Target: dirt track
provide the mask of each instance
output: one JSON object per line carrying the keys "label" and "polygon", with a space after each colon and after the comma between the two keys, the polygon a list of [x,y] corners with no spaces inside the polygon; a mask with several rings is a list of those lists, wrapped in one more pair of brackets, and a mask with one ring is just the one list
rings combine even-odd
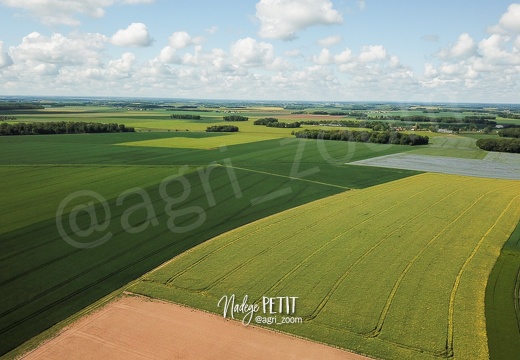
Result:
{"label": "dirt track", "polygon": [[162,359],[335,359],[360,360],[368,358],[334,348],[259,328],[250,326],[243,326],[240,322],[224,320],[223,317],[164,302],[148,300],[132,296],[121,298],[98,311],[78,321],[55,338],[47,342],[37,349],[27,354],[24,359]]}

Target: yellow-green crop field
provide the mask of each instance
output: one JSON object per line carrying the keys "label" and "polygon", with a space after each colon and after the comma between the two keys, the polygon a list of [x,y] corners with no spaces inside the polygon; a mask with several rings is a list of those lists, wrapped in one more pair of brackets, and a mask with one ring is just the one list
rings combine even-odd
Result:
{"label": "yellow-green crop field", "polygon": [[286,137],[286,134],[267,134],[259,133],[243,134],[233,133],[231,134],[224,134],[221,136],[217,136],[206,138],[197,138],[199,139],[184,137],[169,138],[127,142],[118,144],[118,145],[131,146],[140,146],[151,147],[187,149],[204,149],[209,150],[218,148],[223,146],[227,146],[250,143],[258,141],[269,140]]}
{"label": "yellow-green crop field", "polygon": [[300,324],[269,325],[276,329],[379,358],[392,359],[435,359],[452,357],[456,359],[485,359],[489,357],[487,341],[484,301],[487,279],[504,243],[513,231],[520,217],[520,181],[485,179],[426,173],[360,190],[348,191],[279,213],[225,233],[182,254],[144,277],[128,289],[133,292],[185,304],[222,315],[222,308],[217,305],[222,296],[235,294],[239,303],[246,294],[251,302],[259,303],[263,297],[298,297],[295,315],[304,321]]}

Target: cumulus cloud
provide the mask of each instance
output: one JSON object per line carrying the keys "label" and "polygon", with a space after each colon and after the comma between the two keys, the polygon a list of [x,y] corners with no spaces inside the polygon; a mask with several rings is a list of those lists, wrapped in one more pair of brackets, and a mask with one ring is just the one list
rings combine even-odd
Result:
{"label": "cumulus cloud", "polygon": [[148,29],[145,24],[141,23],[132,23],[125,29],[120,29],[112,36],[111,41],[113,45],[120,46],[127,46],[144,47],[152,45],[153,40],[150,36]]}
{"label": "cumulus cloud", "polygon": [[105,12],[105,8],[113,5],[117,3],[122,4],[130,4],[151,3],[155,0],[65,0],[43,0],[38,1],[30,0],[0,0],[0,4],[5,6],[22,9],[28,12],[33,16],[46,24],[78,25],[79,21],[76,19],[76,15],[85,15],[98,18],[104,16]]}
{"label": "cumulus cloud", "polygon": [[520,65],[520,53],[511,51],[504,50],[511,39],[506,36],[497,34],[493,34],[488,38],[481,41],[478,45],[479,52],[486,62],[491,63],[497,65]]}
{"label": "cumulus cloud", "polygon": [[507,34],[509,33],[518,34],[520,33],[520,3],[514,3],[509,6],[507,11],[501,17],[498,24],[495,26],[490,28],[490,31],[494,33]]}
{"label": "cumulus cloud", "polygon": [[112,76],[128,76],[132,68],[135,63],[135,55],[129,52],[125,52],[127,53],[122,54],[121,58],[117,60],[113,60],[109,62],[108,67],[107,67]]}
{"label": "cumulus cloud", "polygon": [[424,74],[426,78],[434,78],[436,75],[437,77],[438,72],[436,68],[433,64],[429,63],[426,63],[424,66]]}
{"label": "cumulus cloud", "polygon": [[190,46],[197,45],[201,44],[204,40],[201,36],[195,37],[191,36],[190,34],[184,31],[180,31],[172,33],[169,38],[168,45],[163,47],[157,59],[159,61],[162,63],[181,63],[181,58],[177,54],[178,50],[186,48]]}
{"label": "cumulus cloud", "polygon": [[5,52],[4,46],[2,41],[0,41],[0,69],[7,67],[13,64],[12,58],[10,57],[6,51]]}
{"label": "cumulus cloud", "polygon": [[435,65],[429,62],[424,69],[424,77],[420,84],[425,88],[437,88],[455,94],[461,92],[461,88],[471,89],[471,100],[487,98],[491,93],[497,98],[508,99],[504,101],[518,101],[512,94],[518,93],[517,81],[520,75],[520,4],[512,4],[501,17],[497,25],[489,28],[491,35],[477,42],[466,33],[459,36],[455,44],[442,50],[436,54],[442,63]]}
{"label": "cumulus cloud", "polygon": [[466,57],[470,56],[474,54],[476,50],[476,46],[475,42],[471,36],[467,33],[462,33],[459,37],[456,43],[450,48],[441,50],[439,54],[440,58],[459,58]]}
{"label": "cumulus cloud", "polygon": [[260,26],[259,35],[264,38],[288,40],[296,38],[296,32],[315,25],[320,25],[339,24],[343,22],[342,16],[337,10],[333,9],[333,3],[329,0],[261,0],[256,6],[256,16],[260,22]]}
{"label": "cumulus cloud", "polygon": [[387,55],[386,49],[381,45],[371,45],[369,46],[364,46],[360,55],[359,56],[359,61],[364,62],[371,62],[385,59]]}
{"label": "cumulus cloud", "polygon": [[181,49],[187,47],[191,45],[196,45],[200,44],[203,40],[203,38],[201,37],[194,37],[190,36],[187,32],[183,31],[178,31],[180,32],[174,32],[169,38],[169,45],[174,48],[177,49]]}
{"label": "cumulus cloud", "polygon": [[250,66],[255,66],[266,65],[272,63],[274,59],[274,50],[272,44],[264,42],[259,42],[253,38],[247,37],[248,38],[240,39],[233,44],[231,48],[231,54],[238,64]]}
{"label": "cumulus cloud", "polygon": [[10,49],[13,58],[16,63],[39,64],[55,64],[60,66],[67,65],[75,65],[98,64],[100,61],[100,51],[104,48],[107,41],[106,37],[100,34],[73,34],[68,37],[58,33],[53,34],[50,38],[37,32],[33,32],[23,38],[21,44]]}
{"label": "cumulus cloud", "polygon": [[318,45],[322,46],[323,47],[329,47],[337,44],[341,42],[342,41],[342,37],[339,35],[334,35],[336,36],[331,36],[324,38],[320,39],[317,41]]}
{"label": "cumulus cloud", "polygon": [[322,49],[319,55],[313,57],[314,63],[321,65],[335,64],[338,65],[344,64],[353,60],[352,50],[346,48],[344,51],[338,54],[334,55],[327,49]]}

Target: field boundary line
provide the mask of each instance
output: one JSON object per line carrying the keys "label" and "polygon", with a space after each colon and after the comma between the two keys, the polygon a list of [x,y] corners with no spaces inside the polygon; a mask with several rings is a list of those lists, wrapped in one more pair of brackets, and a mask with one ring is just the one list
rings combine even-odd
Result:
{"label": "field boundary line", "polygon": [[[321,205],[317,208],[311,208],[302,212],[297,211],[298,209],[309,204],[310,203],[303,204],[299,206],[288,209],[280,213],[277,213],[261,219],[259,219],[252,223],[244,225],[240,227],[216,236],[212,239],[216,239],[230,233],[239,231],[242,227],[259,222],[264,222],[273,217],[278,216],[286,212],[293,211],[295,213],[288,217],[276,221],[239,237],[206,254],[187,267],[168,279],[165,284],[169,285],[178,277],[192,268],[214,253],[221,251],[235,243],[260,231],[263,231],[267,228],[289,221],[294,218],[304,214],[324,208],[345,200],[342,196],[339,198],[332,201],[332,202]],[[154,269],[149,272],[150,273],[163,267],[182,255],[190,253],[199,246],[204,244],[200,244],[189,250],[181,254],[180,254]],[[393,186],[387,189],[387,188],[379,194],[373,195],[370,199],[392,191],[397,187],[402,186],[402,184],[398,186]],[[402,182],[412,178],[408,177],[407,178],[396,180]],[[363,204],[363,202],[358,202],[353,206],[358,206]],[[345,195],[348,192],[346,192],[330,196],[337,196],[341,194]],[[322,198],[315,201],[319,201],[326,198]],[[421,174],[415,176],[421,176]]]}
{"label": "field boundary line", "polygon": [[0,358],[9,358],[18,359],[35,350],[46,342],[54,338],[60,334],[73,324],[85,316],[99,310],[115,299],[123,295],[127,287],[134,284],[137,280],[137,279],[117,289],[93,303],[85,307],[81,310],[73,314],[33,337],[4,355],[0,356]]}
{"label": "field boundary line", "polygon": [[228,168],[236,169],[246,171],[252,172],[269,175],[279,177],[286,178],[292,180],[296,180],[308,182],[316,184],[328,186],[342,189],[347,190],[355,190],[352,188],[346,187],[344,186],[327,183],[306,179],[284,175],[277,174],[264,171],[257,170],[244,168],[235,166],[221,165],[222,166]]}
{"label": "field boundary line", "polygon": [[477,243],[469,257],[465,261],[460,269],[458,274],[455,280],[450,296],[449,306],[448,313],[448,324],[447,333],[448,333],[446,345],[446,356],[450,357],[454,355],[453,345],[454,345],[453,321],[454,313],[455,298],[464,272],[467,267],[471,261],[477,253],[484,241],[491,232],[501,220],[503,217],[509,210],[513,204],[520,196],[519,194],[511,200],[506,208],[502,212],[491,227],[490,227]]}

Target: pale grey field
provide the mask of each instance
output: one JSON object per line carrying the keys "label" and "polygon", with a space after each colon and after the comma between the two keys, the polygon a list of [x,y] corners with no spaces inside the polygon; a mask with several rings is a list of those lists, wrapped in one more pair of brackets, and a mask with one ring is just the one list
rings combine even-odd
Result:
{"label": "pale grey field", "polygon": [[484,160],[454,158],[439,156],[419,155],[400,153],[398,154],[388,155],[349,163],[349,165],[358,165],[401,169],[440,173],[489,178],[520,180],[520,154],[490,153]]}

